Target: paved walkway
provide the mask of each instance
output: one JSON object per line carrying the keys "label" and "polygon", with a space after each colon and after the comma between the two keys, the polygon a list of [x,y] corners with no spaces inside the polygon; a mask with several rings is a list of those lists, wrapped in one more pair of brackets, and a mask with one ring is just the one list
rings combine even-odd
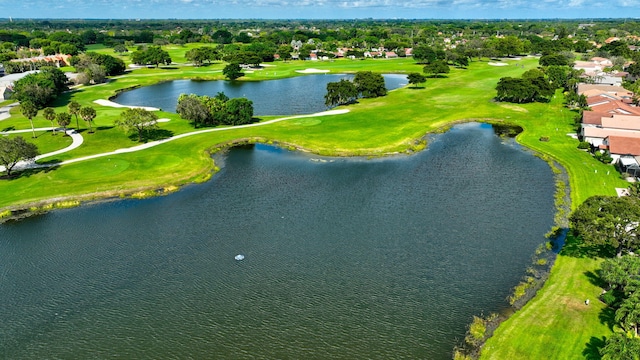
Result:
{"label": "paved walkway", "polygon": [[0,121],[7,119],[11,116],[10,113],[11,108],[17,106],[18,104],[19,103],[14,103],[6,106],[0,107]]}
{"label": "paved walkway", "polygon": [[[36,164],[35,161],[70,151],[79,147],[84,141],[83,137],[73,129],[67,129],[66,134],[72,137],[72,144],[65,148],[48,153],[36,156],[34,160],[29,162],[23,161],[17,163],[13,170],[19,169],[51,166],[53,165],[44,165]],[[0,136],[19,133],[31,133],[33,129],[25,129],[21,130],[17,130],[4,132],[0,132]],[[57,131],[63,132],[62,128],[47,127],[45,128],[36,128],[35,131],[49,131],[54,129]],[[6,169],[4,165],[0,165],[0,172],[4,172]]]}
{"label": "paved walkway", "polygon": [[[40,168],[64,165],[97,158],[125,153],[129,153],[146,149],[175,140],[204,133],[233,130],[243,128],[255,127],[267,125],[282,121],[294,119],[315,117],[344,114],[349,112],[348,108],[339,110],[331,110],[323,112],[311,114],[293,116],[275,119],[259,123],[218,128],[205,129],[188,133],[178,135],[165,139],[150,142],[127,148],[118,149],[114,151],[86,156],[50,164],[37,164],[33,161],[29,162],[20,162],[14,167],[13,171],[28,168]],[[37,160],[69,151],[79,147],[83,142],[82,136],[73,130],[67,130],[67,134],[73,137],[73,142],[70,146],[60,150],[38,156],[35,160]],[[31,132],[31,129],[2,132],[0,135],[12,133]],[[52,130],[54,128],[38,128],[36,131]],[[5,171],[4,166],[0,165],[0,173]]]}

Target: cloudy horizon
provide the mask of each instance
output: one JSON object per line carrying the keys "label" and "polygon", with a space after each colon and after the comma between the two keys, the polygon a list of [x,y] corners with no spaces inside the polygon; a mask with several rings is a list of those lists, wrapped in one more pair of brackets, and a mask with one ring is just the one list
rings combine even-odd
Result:
{"label": "cloudy horizon", "polygon": [[135,0],[58,0],[54,2],[39,0],[26,0],[20,1],[0,0],[0,6],[3,10],[2,18],[97,19],[352,19],[365,18],[388,19],[544,19],[571,18],[640,18],[640,0],[614,0],[607,2],[588,2],[584,0],[419,0],[408,1],[388,0],[358,0],[354,1],[334,0]]}

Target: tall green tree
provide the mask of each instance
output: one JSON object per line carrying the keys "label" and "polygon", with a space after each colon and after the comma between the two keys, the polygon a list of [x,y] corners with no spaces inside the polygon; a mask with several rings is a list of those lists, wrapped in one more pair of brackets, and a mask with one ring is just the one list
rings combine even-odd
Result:
{"label": "tall green tree", "polygon": [[353,82],[358,92],[362,97],[367,98],[372,98],[386,95],[387,91],[385,86],[384,77],[380,74],[369,71],[358,71],[354,77]]}
{"label": "tall green tree", "polygon": [[205,106],[202,101],[197,95],[193,94],[188,95],[186,94],[181,94],[178,99],[176,111],[183,119],[191,121],[196,129],[199,125],[203,125],[207,123],[210,116],[208,110]]}
{"label": "tall green tree", "polygon": [[601,266],[600,273],[600,277],[609,284],[610,287],[628,294],[630,293],[629,285],[634,282],[640,281],[640,257],[631,255],[624,255],[624,256],[606,259]]}
{"label": "tall green tree", "polygon": [[36,138],[35,130],[33,122],[33,118],[37,116],[38,110],[38,109],[34,103],[30,101],[27,100],[25,101],[20,102],[20,110],[23,115],[29,120],[32,130],[32,138]]}
{"label": "tall green tree", "polygon": [[145,56],[146,63],[155,65],[157,67],[162,64],[170,65],[172,61],[171,57],[167,51],[163,50],[158,46],[152,46],[147,49]]}
{"label": "tall green tree", "polygon": [[75,117],[76,121],[76,131],[80,130],[79,125],[79,121],[78,117],[81,106],[78,102],[74,101],[72,101],[68,104],[67,108],[69,113]]}
{"label": "tall green tree", "polygon": [[355,85],[350,80],[342,79],[337,82],[329,82],[327,85],[327,92],[325,96],[325,105],[330,108],[335,106],[353,103],[357,99],[358,91]]}
{"label": "tall green tree", "polygon": [[420,45],[413,48],[413,58],[419,63],[429,63],[439,59],[438,53],[432,48],[428,46],[424,45]]}
{"label": "tall green tree", "polygon": [[292,58],[293,48],[289,45],[283,45],[278,48],[277,54],[281,57],[279,58],[285,62],[291,59]]}
{"label": "tall green tree", "polygon": [[51,127],[54,128],[52,131],[52,136],[55,135],[55,129],[54,121],[56,118],[56,114],[54,109],[50,107],[46,107],[48,108],[43,109],[43,117],[47,120],[51,122]]}
{"label": "tall green tree", "polygon": [[115,124],[127,132],[137,132],[139,142],[143,142],[143,134],[152,130],[158,128],[157,123],[158,118],[156,114],[150,111],[140,108],[129,108],[121,113],[120,119],[115,121]]}
{"label": "tall green tree", "polygon": [[433,75],[434,76],[438,76],[441,74],[446,74],[450,72],[450,69],[448,65],[445,61],[441,60],[436,60],[424,66],[423,71],[424,73]]}
{"label": "tall green tree", "polygon": [[640,360],[640,338],[634,337],[619,333],[613,333],[606,341],[605,346],[600,350],[601,360]]}
{"label": "tall green tree", "polygon": [[49,67],[42,67],[39,73],[30,74],[15,82],[14,86],[12,98],[21,102],[27,100],[32,102],[38,109],[42,109],[50,102],[55,99],[58,95],[67,90],[66,84],[68,80],[65,74],[57,68]]}
{"label": "tall green tree", "polygon": [[408,83],[414,85],[413,87],[416,88],[419,86],[417,85],[423,83],[427,80],[425,76],[419,73],[409,73],[407,77],[408,81]]}
{"label": "tall green tree", "polygon": [[254,110],[252,101],[245,98],[232,98],[226,102],[226,123],[230,125],[235,125],[250,124],[253,120],[253,114]]}
{"label": "tall green tree", "polygon": [[237,63],[230,63],[223,68],[223,74],[227,79],[231,80],[235,80],[240,77],[244,76],[244,74],[239,64]]}
{"label": "tall green tree", "polygon": [[640,293],[637,292],[632,294],[627,298],[623,300],[619,308],[615,313],[615,320],[619,322],[623,328],[627,331],[631,331],[637,339],[639,333],[638,331],[638,327],[640,324]]}
{"label": "tall green tree", "polygon": [[32,161],[39,153],[36,145],[25,141],[22,137],[19,136],[14,138],[0,137],[0,164],[4,166],[8,177],[10,177],[12,169],[21,161]]}
{"label": "tall green tree", "polygon": [[87,107],[81,107],[79,111],[79,114],[83,119],[89,126],[89,133],[93,133],[94,132],[92,128],[92,123],[96,116],[96,112],[94,108],[89,106],[85,106]]}
{"label": "tall green tree", "polygon": [[594,246],[603,246],[613,251],[619,257],[625,253],[634,252],[639,248],[640,244],[638,237],[637,229],[640,222],[640,200],[630,196],[622,197],[594,196],[589,198],[578,207],[570,217],[571,228],[576,235],[581,238],[584,244]]}
{"label": "tall green tree", "polygon": [[71,120],[71,116],[69,113],[65,112],[61,112],[61,113],[56,114],[56,119],[59,125],[63,127],[64,135],[68,135],[67,132],[67,126],[70,124]]}

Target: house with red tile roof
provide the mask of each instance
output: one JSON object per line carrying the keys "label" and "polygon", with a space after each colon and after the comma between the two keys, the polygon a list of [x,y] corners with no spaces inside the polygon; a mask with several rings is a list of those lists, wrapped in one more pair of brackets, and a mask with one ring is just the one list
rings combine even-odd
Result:
{"label": "house with red tile roof", "polygon": [[615,160],[613,160],[619,167],[622,172],[627,173],[635,177],[640,176],[640,139],[623,136],[608,136],[605,140],[602,146],[604,149],[608,150],[610,155]]}
{"label": "house with red tile roof", "polygon": [[616,156],[618,158],[623,155],[640,156],[640,142],[637,138],[631,137],[619,136],[613,135],[606,138],[603,145],[607,146],[610,152],[612,157]]}

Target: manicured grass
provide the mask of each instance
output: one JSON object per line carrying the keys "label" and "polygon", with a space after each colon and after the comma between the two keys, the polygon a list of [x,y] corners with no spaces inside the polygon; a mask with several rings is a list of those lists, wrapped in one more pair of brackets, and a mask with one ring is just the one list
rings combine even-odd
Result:
{"label": "manicured grass", "polygon": [[[400,88],[379,99],[364,99],[348,108],[351,112],[343,115],[289,120],[266,126],[203,134],[174,141],[140,152],[85,161],[46,171],[33,171],[11,180],[0,181],[0,210],[57,197],[76,197],[92,193],[116,195],[127,190],[155,188],[207,178],[214,165],[204,150],[218,144],[241,138],[256,138],[287,143],[326,155],[356,155],[379,156],[421,148],[419,141],[426,133],[436,131],[456,121],[501,121],[520,125],[526,130],[517,137],[520,143],[561,163],[570,175],[572,207],[594,194],[615,195],[614,188],[627,186],[612,166],[599,163],[588,154],[577,150],[578,141],[566,135],[574,131],[573,113],[563,108],[560,93],[548,104],[507,104],[494,102],[495,86],[501,76],[518,76],[526,70],[537,66],[537,59],[525,58],[517,63],[525,66],[492,67],[485,61],[474,61],[467,70],[455,69],[445,78],[428,79],[423,89]],[[605,336],[609,330],[597,318],[603,306],[596,301],[598,290],[584,274],[597,268],[597,260],[571,258],[560,256],[552,271],[551,278],[539,295],[500,327],[483,352],[483,357],[504,359],[523,358],[580,358],[591,336]],[[221,79],[222,63],[198,68],[180,67],[136,70],[107,84],[81,88],[67,94],[58,101],[56,111],[63,111],[70,99],[96,107],[96,134],[85,134],[85,145],[56,159],[61,160],[137,145],[112,125],[122,110],[94,105],[92,100],[109,98],[121,89],[181,78]],[[328,69],[334,73],[368,70],[389,73],[419,72],[422,68],[408,59],[391,60],[342,60],[330,62],[280,62],[245,76],[244,80],[259,80],[300,75],[294,71],[309,68]],[[163,130],[174,135],[192,131],[188,124],[173,113],[159,113],[160,117],[171,118],[170,122],[160,124]],[[28,122],[14,109],[12,118],[2,122],[2,127],[28,128]],[[593,304],[585,309],[579,306],[588,296]],[[35,119],[37,126],[50,126],[42,117]],[[540,141],[540,137],[549,137],[549,142]]]}
{"label": "manicured grass", "polygon": [[[590,359],[599,358],[596,347],[604,336],[608,336],[611,332],[608,322],[612,320],[605,304],[597,300],[602,290],[598,285],[594,271],[599,265],[600,260],[559,256],[551,275],[537,297],[499,327],[483,348],[481,359]],[[584,304],[586,299],[590,299],[589,305]]]}

